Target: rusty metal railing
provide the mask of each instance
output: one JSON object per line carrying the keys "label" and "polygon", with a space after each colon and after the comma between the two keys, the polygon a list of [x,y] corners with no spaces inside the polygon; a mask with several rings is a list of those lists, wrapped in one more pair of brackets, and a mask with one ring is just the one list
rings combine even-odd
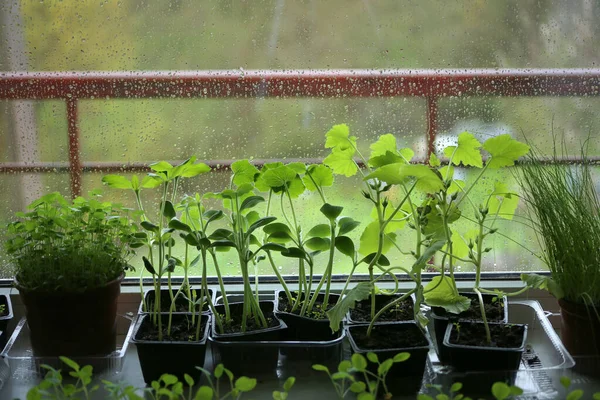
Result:
{"label": "rusty metal railing", "polygon": [[[42,172],[68,171],[71,178],[71,191],[73,195],[81,194],[82,173],[90,171],[103,172],[145,170],[143,159],[138,163],[124,165],[120,163],[86,161],[81,159],[78,102],[83,99],[140,99],[163,98],[185,99],[194,98],[257,98],[270,97],[283,98],[306,97],[330,98],[369,97],[418,97],[426,100],[428,125],[427,132],[428,153],[433,151],[437,131],[438,99],[445,97],[496,96],[524,97],[539,96],[558,96],[591,97],[600,96],[600,69],[530,70],[519,69],[485,70],[332,70],[244,71],[240,70],[148,72],[44,72],[34,73],[14,72],[0,73],[0,99],[15,100],[41,100],[60,99],[66,101],[69,145],[69,163],[0,163],[0,173],[15,172]],[[203,160],[211,165],[228,166],[231,160]]]}

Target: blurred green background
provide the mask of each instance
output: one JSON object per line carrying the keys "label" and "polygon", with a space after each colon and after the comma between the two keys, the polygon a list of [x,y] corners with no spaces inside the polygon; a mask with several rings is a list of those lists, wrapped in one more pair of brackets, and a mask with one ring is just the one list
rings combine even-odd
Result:
{"label": "blurred green background", "polygon": [[[0,31],[0,71],[130,71],[157,70],[362,68],[366,69],[563,68],[596,68],[600,59],[597,47],[600,37],[600,1],[577,2],[518,0],[497,1],[301,0],[174,0],[170,1],[134,0],[21,0],[0,4],[2,27]],[[364,148],[380,134],[394,133],[400,146],[412,147],[420,157],[426,155],[426,101],[416,98],[340,99],[194,99],[86,100],[80,102],[81,156],[86,161],[149,162],[164,159],[184,159],[193,154],[204,160],[252,158],[304,158],[325,156],[324,134],[334,123],[348,123]],[[551,130],[563,134],[574,155],[587,135],[592,135],[591,154],[597,155],[600,149],[596,133],[600,120],[600,101],[595,98],[481,98],[451,97],[440,100],[438,146],[450,144],[462,130],[473,131],[481,139],[506,132],[521,140],[525,136],[544,151],[550,150]],[[1,101],[0,106],[0,161],[68,161],[66,108],[62,101]],[[69,176],[57,173],[41,175],[0,175],[0,220],[2,224],[32,196],[56,189],[68,195]],[[487,261],[488,270],[527,270],[545,268],[517,245],[497,237]],[[360,196],[358,179],[342,179],[330,195],[330,202],[345,205],[344,214],[366,221],[370,209]],[[188,192],[221,190],[228,177],[216,173],[195,179],[183,188]],[[308,226],[319,222],[317,198],[304,196],[300,213]],[[512,238],[533,249],[537,249],[532,234],[514,223],[505,228]],[[100,185],[100,174],[85,174],[84,192]],[[289,261],[280,261],[283,273],[296,273]],[[106,197],[129,201],[129,197],[106,190]],[[234,258],[224,261],[230,266],[225,273],[236,275]],[[340,259],[339,273],[347,271],[346,262]],[[259,272],[269,274],[269,266],[263,265]],[[408,261],[396,254],[397,262]]]}

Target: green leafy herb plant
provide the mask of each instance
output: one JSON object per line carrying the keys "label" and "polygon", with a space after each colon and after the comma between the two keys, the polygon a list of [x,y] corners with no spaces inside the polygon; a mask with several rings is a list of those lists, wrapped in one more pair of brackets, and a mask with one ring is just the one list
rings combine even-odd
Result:
{"label": "green leafy herb plant", "polygon": [[16,212],[17,220],[8,224],[5,248],[13,267],[19,286],[35,291],[76,293],[102,286],[118,278],[131,268],[129,261],[137,242],[138,228],[131,218],[135,215],[134,211],[102,200],[98,190],[90,193],[90,198],[77,197],[72,201],[67,201],[58,191],[41,197],[30,204],[27,212]]}

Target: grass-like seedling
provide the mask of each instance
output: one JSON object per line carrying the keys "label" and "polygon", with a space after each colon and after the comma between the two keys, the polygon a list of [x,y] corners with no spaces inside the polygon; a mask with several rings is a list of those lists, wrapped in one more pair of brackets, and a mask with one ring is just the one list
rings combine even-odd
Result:
{"label": "grass-like seedling", "polygon": [[131,268],[128,262],[139,242],[137,225],[131,219],[135,213],[118,205],[103,200],[99,192],[95,191],[90,193],[89,199],[78,197],[72,201],[67,200],[57,192],[44,195],[30,204],[27,212],[16,212],[17,220],[8,224],[5,248],[14,268],[15,275],[20,285],[31,290],[45,291],[80,292],[102,286],[115,279]]}
{"label": "grass-like seedling", "polygon": [[[523,274],[522,278],[537,287],[548,290],[557,298],[564,298],[569,301],[596,307],[600,306],[600,200],[592,173],[593,166],[584,147],[581,152],[581,161],[571,164],[561,163],[559,151],[556,147],[556,137],[554,154],[546,158],[536,151],[531,153],[522,165],[519,174],[515,174],[523,188],[522,196],[527,204],[531,219],[531,225],[543,250],[542,259],[549,268],[552,277],[547,277],[534,274]],[[567,155],[563,144],[562,157]]]}

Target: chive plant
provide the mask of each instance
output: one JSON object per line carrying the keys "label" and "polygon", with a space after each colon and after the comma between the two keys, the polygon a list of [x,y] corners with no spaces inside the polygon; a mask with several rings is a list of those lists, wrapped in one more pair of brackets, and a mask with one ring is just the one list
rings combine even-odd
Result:
{"label": "chive plant", "polygon": [[550,269],[551,278],[534,274],[523,274],[522,278],[534,286],[549,290],[555,297],[596,308],[600,305],[600,201],[592,174],[593,164],[587,154],[587,143],[582,147],[579,162],[571,164],[561,163],[561,158],[568,155],[563,142],[561,150],[557,149],[555,136],[553,154],[549,157],[544,157],[536,151],[531,152],[516,175],[523,188],[523,197],[528,206],[531,223],[536,233],[537,239],[543,249],[542,259]]}
{"label": "chive plant", "polygon": [[[141,180],[134,174],[130,180],[123,176],[117,175],[105,175],[102,180],[104,184],[117,189],[127,189],[133,191],[136,203],[140,213],[140,224],[145,231],[138,238],[143,241],[148,251],[148,256],[142,256],[145,270],[151,274],[155,296],[152,310],[148,310],[143,291],[143,269],[140,278],[140,289],[143,301],[144,310],[150,313],[151,321],[157,329],[158,340],[162,341],[164,335],[170,336],[172,317],[177,296],[186,291],[190,297],[195,297],[191,294],[187,271],[192,263],[188,261],[188,256],[183,262],[173,254],[173,248],[176,243],[176,230],[181,229],[183,235],[190,233],[177,218],[177,212],[176,208],[178,191],[183,178],[191,178],[211,170],[206,164],[196,162],[196,157],[192,157],[175,166],[165,161],[154,163],[149,166],[152,171]],[[144,204],[142,196],[142,189],[153,189],[158,187],[159,193],[159,212],[152,216]],[[164,330],[161,314],[161,283],[166,274],[170,301],[167,326]],[[172,274],[177,266],[184,266],[184,281],[175,294],[172,285]],[[199,339],[201,317],[196,319],[196,340]],[[195,308],[202,308],[202,304],[190,304],[190,309],[195,317]],[[205,297],[200,297],[200,301],[204,301]]]}

